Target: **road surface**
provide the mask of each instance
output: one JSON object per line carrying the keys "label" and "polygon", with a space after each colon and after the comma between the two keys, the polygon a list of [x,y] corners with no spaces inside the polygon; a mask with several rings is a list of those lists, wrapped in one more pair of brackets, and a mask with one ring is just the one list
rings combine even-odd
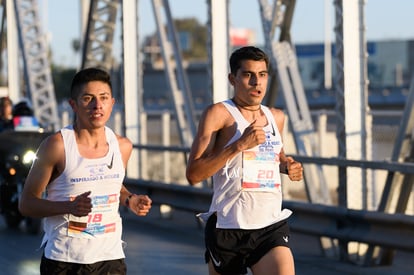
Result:
{"label": "road surface", "polygon": [[[125,249],[128,274],[149,274],[192,275],[207,274],[207,269],[204,263],[203,233],[202,228],[197,222],[192,213],[177,211],[173,211],[171,217],[162,217],[158,208],[154,206],[149,217],[137,217],[127,212],[121,211],[124,218],[124,239],[126,243]],[[316,274],[320,275],[341,274],[384,274],[401,275],[414,274],[414,253],[404,253],[397,251],[393,266],[363,267],[355,264],[341,262],[336,259],[325,257],[320,252],[318,239],[293,233],[291,239],[293,252],[295,257],[297,275]],[[39,261],[42,253],[38,248],[41,241],[41,235],[31,235],[25,232],[24,223],[19,230],[7,229],[1,216],[0,221],[0,258],[1,274],[12,275],[39,275]]]}

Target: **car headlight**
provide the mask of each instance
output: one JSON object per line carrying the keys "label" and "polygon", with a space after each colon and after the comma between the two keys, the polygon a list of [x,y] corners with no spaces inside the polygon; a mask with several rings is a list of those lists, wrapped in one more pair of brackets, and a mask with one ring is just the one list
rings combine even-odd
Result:
{"label": "car headlight", "polygon": [[23,156],[22,160],[23,164],[31,164],[36,158],[36,153],[34,151],[30,150],[28,150],[28,152],[27,150]]}

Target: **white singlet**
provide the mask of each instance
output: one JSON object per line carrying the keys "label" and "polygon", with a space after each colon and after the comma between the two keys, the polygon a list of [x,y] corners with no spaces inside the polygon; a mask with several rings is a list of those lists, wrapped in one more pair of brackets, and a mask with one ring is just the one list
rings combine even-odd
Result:
{"label": "white singlet", "polygon": [[44,227],[45,233],[42,243],[45,247],[45,257],[53,260],[85,264],[90,264],[101,261],[124,258],[123,243],[121,239],[122,229],[122,224],[119,212],[119,196],[125,174],[125,169],[123,163],[118,141],[116,136],[110,128],[105,127],[106,140],[110,148],[104,157],[93,159],[87,159],[80,155],[74,132],[73,126],[68,126],[60,130],[63,139],[65,151],[65,168],[61,175],[49,184],[47,190],[47,199],[54,201],[65,201],[73,199],[84,192],[91,191],[90,197],[93,205],[92,212],[86,217],[76,217],[70,214],[48,217],[44,219]]}
{"label": "white singlet", "polygon": [[[266,142],[253,148],[240,153],[232,159],[228,160],[225,166],[213,175],[213,183],[214,193],[210,207],[209,212],[198,215],[206,221],[211,214],[217,212],[217,228],[250,229],[257,229],[265,227],[285,219],[289,217],[292,212],[287,209],[282,210],[282,189],[279,168],[279,154],[283,145],[281,137],[273,116],[268,107],[262,105],[261,108],[266,117],[268,122],[264,129],[266,136]],[[237,130],[226,146],[234,142],[239,139],[244,131],[250,124],[243,116],[235,105],[230,99],[222,102],[227,109],[234,118],[237,125]]]}

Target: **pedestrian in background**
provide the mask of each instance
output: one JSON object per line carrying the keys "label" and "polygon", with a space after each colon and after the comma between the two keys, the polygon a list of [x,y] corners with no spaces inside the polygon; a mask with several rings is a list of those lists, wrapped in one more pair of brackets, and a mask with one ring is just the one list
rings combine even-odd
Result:
{"label": "pedestrian in background", "polygon": [[12,130],[13,128],[13,115],[12,113],[13,109],[13,105],[12,100],[8,97],[1,97],[0,100],[0,132],[4,131],[5,130]]}

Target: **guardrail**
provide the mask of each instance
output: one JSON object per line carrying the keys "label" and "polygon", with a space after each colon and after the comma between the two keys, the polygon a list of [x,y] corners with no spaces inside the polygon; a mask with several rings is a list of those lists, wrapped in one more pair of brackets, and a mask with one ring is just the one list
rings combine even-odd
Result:
{"label": "guardrail", "polygon": [[[402,214],[391,214],[369,211],[348,209],[324,205],[293,201],[284,201],[284,207],[291,209],[294,213],[290,219],[290,226],[292,231],[323,237],[328,237],[347,242],[354,241],[389,248],[414,252],[414,217]],[[212,194],[212,190],[204,188],[200,188],[175,184],[169,184],[151,181],[131,179],[126,179],[125,184],[129,190],[143,194],[148,194],[155,204],[166,204],[178,209],[195,212],[194,213],[207,211],[209,207]]]}
{"label": "guardrail", "polygon": [[[374,211],[356,210],[339,207],[295,201],[284,201],[284,206],[293,210],[295,214],[289,219],[291,230],[317,237],[325,237],[338,240],[340,257],[343,258],[346,247],[344,245],[349,242],[355,242],[367,244],[370,249],[377,247],[383,248],[384,254],[381,259],[377,258],[381,264],[392,264],[394,254],[393,249],[414,252],[414,216],[399,214],[390,214]],[[166,204],[178,209],[194,212],[203,212],[208,209],[213,191],[207,188],[200,188],[170,183],[171,184],[152,181],[127,179],[126,181],[130,189],[142,193],[148,193],[156,204]],[[398,172],[408,175],[414,174],[414,163],[406,163],[387,161],[368,161],[333,158],[313,157],[293,155],[296,160],[305,163],[342,167],[357,167],[363,169],[382,170],[390,172]],[[136,145],[133,147],[139,150],[164,151],[188,153],[190,149],[181,146],[149,145]],[[371,250],[367,253],[364,265],[373,264]]]}
{"label": "guardrail", "polygon": [[[377,169],[391,171],[396,172],[396,171],[400,172],[404,174],[414,174],[414,163],[404,162],[406,163],[394,162],[385,160],[383,161],[374,161],[354,160],[334,158],[315,157],[311,157],[298,155],[290,155],[296,160],[305,163],[343,167],[357,167],[365,169]],[[148,145],[134,145],[133,147],[140,150],[163,151],[167,151],[188,153],[190,150],[190,148],[179,146]]]}

